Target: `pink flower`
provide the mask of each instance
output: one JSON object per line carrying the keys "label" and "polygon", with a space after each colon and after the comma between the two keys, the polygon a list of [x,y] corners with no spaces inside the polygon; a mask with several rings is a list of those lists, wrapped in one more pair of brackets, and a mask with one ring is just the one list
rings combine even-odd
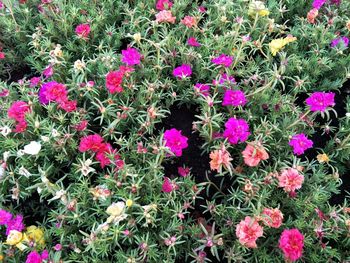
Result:
{"label": "pink flower", "polygon": [[17,215],[17,216],[10,220],[7,224],[6,235],[10,235],[9,234],[11,230],[15,230],[21,232],[24,228],[25,227],[23,223],[23,216],[21,215]]}
{"label": "pink flower", "polygon": [[26,102],[22,101],[15,101],[10,107],[8,110],[8,117],[17,121],[18,122],[22,121],[25,119],[25,115],[29,112],[30,112],[30,108],[28,104]]}
{"label": "pink flower", "polygon": [[156,9],[160,11],[166,10],[167,9],[171,9],[171,8],[173,4],[170,0],[158,0],[156,4]]}
{"label": "pink flower", "polygon": [[137,65],[140,64],[140,60],[141,56],[137,49],[128,47],[126,50],[122,50],[122,57],[121,61],[129,66]]}
{"label": "pink flower", "polygon": [[0,52],[0,60],[6,59],[5,58],[5,53],[4,52]]}
{"label": "pink flower", "polygon": [[201,45],[202,44],[198,43],[195,37],[190,37],[187,42],[188,45],[195,47],[200,47]]}
{"label": "pink flower", "polygon": [[222,104],[224,106],[244,106],[247,102],[244,92],[243,92],[239,90],[226,90],[226,93],[225,91],[224,96]]}
{"label": "pink flower", "polygon": [[234,77],[226,74],[225,72],[224,75],[223,73],[219,79],[219,84],[223,85],[224,84],[226,83],[231,84],[236,84],[236,81]]}
{"label": "pink flower", "polygon": [[278,228],[281,226],[283,218],[283,215],[281,211],[277,208],[273,209],[269,208],[264,208],[263,212],[262,212],[264,224],[270,227],[274,228]]}
{"label": "pink flower", "polygon": [[75,130],[76,129],[78,131],[84,131],[86,128],[88,124],[88,121],[86,120],[82,120],[81,122],[76,125],[73,126]]}
{"label": "pink flower", "polygon": [[185,25],[186,27],[191,28],[196,26],[197,24],[196,18],[192,16],[185,16],[181,21],[181,23]]}
{"label": "pink flower", "polygon": [[95,135],[89,135],[81,139],[79,147],[79,151],[81,152],[85,152],[89,150],[93,151],[94,152],[98,152],[103,142],[103,138],[99,135],[97,134],[93,134]]}
{"label": "pink flower", "polygon": [[326,2],[328,0],[314,0],[312,4],[312,7],[316,9],[320,9]]}
{"label": "pink flower", "polygon": [[168,22],[173,24],[174,22],[175,24],[176,17],[173,16],[171,12],[172,11],[164,10],[156,14],[156,22],[159,23],[163,23]]}
{"label": "pink flower", "polygon": [[228,169],[232,166],[230,162],[232,159],[229,152],[226,149],[224,145],[222,145],[220,149],[212,151],[209,156],[211,160],[210,163],[210,169],[213,170],[220,172],[223,165],[226,169]]}
{"label": "pink flower", "polygon": [[40,77],[33,77],[29,80],[30,83],[30,87],[32,87],[30,88],[35,87],[40,83],[41,79]]}
{"label": "pink flower", "polygon": [[49,254],[47,250],[46,249],[42,251],[41,258],[43,260],[47,260],[49,258]]}
{"label": "pink flower", "polygon": [[247,247],[250,248],[255,248],[257,247],[256,240],[263,235],[263,227],[260,226],[256,220],[246,215],[245,219],[240,222],[236,227],[236,236],[238,237],[239,241],[242,245]]}
{"label": "pink flower", "polygon": [[249,135],[250,135],[248,123],[243,119],[230,118],[225,124],[225,128],[226,128],[223,134],[224,137],[227,138],[230,144],[238,144],[238,141],[243,142],[247,140]]}
{"label": "pink flower", "polygon": [[164,180],[162,186],[162,190],[163,192],[168,193],[172,192],[174,189],[173,185],[169,178],[168,177],[164,177]]}
{"label": "pink flower", "polygon": [[122,85],[124,74],[125,73],[119,70],[117,71],[113,71],[108,73],[106,77],[106,86],[110,93],[112,94],[117,93],[121,93],[123,90]]}
{"label": "pink flower", "polygon": [[188,147],[188,146],[187,142],[188,138],[182,135],[180,131],[174,128],[173,129],[167,130],[164,132],[164,136],[163,138],[165,142],[165,146],[170,148],[171,151],[178,157],[182,155],[182,150]]}
{"label": "pink flower", "polygon": [[187,64],[184,64],[178,67],[173,70],[173,75],[179,79],[183,79],[191,76],[192,72],[191,66]]}
{"label": "pink flower", "polygon": [[245,149],[242,153],[244,159],[244,163],[247,165],[252,167],[256,166],[261,162],[259,161],[265,160],[269,158],[269,156],[265,149],[258,143],[248,143]]}
{"label": "pink flower", "polygon": [[56,251],[60,251],[62,249],[62,245],[59,243],[57,244],[52,248]]}
{"label": "pink flower", "polygon": [[325,111],[327,107],[334,106],[335,104],[334,100],[335,94],[332,92],[315,92],[309,96],[310,97],[306,99],[306,104],[310,106],[310,110],[313,111],[319,111],[323,112]]}
{"label": "pink flower", "polygon": [[197,84],[194,87],[196,92],[200,93],[204,96],[206,97],[210,95],[210,86],[208,85],[203,84],[199,83],[195,83]]}
{"label": "pink flower", "polygon": [[349,38],[345,36],[341,36],[343,37],[340,37],[333,39],[331,43],[331,47],[334,48],[338,46],[340,44],[343,46],[341,47],[347,48],[349,45]]}
{"label": "pink flower", "polygon": [[314,8],[310,10],[307,15],[307,20],[310,22],[308,23],[314,24],[315,22],[315,20],[318,15],[318,9]]}
{"label": "pink flower", "polygon": [[53,69],[54,68],[50,65],[46,67],[43,72],[43,75],[47,78],[51,77],[54,73]]}
{"label": "pink flower", "polygon": [[206,12],[206,8],[204,6],[200,6],[199,5],[198,10],[200,13],[205,13]]}
{"label": "pink flower", "polygon": [[299,259],[302,255],[304,243],[304,236],[300,232],[298,229],[285,229],[282,233],[280,238],[279,241],[279,247],[283,252],[286,259],[293,262]]}
{"label": "pink flower", "polygon": [[298,170],[297,170],[293,168],[287,168],[289,169],[285,169],[282,171],[280,176],[278,176],[279,185],[277,186],[282,187],[283,187],[285,192],[290,193],[295,193],[295,190],[300,189],[304,180],[304,176],[301,174],[299,174]]}
{"label": "pink flower", "polygon": [[187,167],[178,167],[178,174],[183,177],[185,177],[189,175],[190,171],[191,170]]}
{"label": "pink flower", "polygon": [[11,213],[6,211],[6,210],[1,209],[0,212],[0,225],[7,225],[10,221],[12,219],[12,215]]}
{"label": "pink flower", "polygon": [[39,91],[39,101],[43,104],[47,104],[52,101],[60,103],[68,100],[67,96],[68,92],[66,86],[63,84],[59,83],[55,81],[53,81],[42,84],[41,88]]}
{"label": "pink flower", "polygon": [[59,103],[59,107],[66,111],[67,112],[71,112],[76,110],[77,106],[77,101],[75,100],[70,101],[68,100],[64,100],[66,101],[62,101]]}
{"label": "pink flower", "polygon": [[85,39],[88,38],[89,34],[90,34],[91,28],[89,24],[79,24],[75,29],[76,34],[80,37]]}
{"label": "pink flower", "polygon": [[26,260],[26,263],[42,263],[42,259],[40,254],[36,251],[33,251],[29,253]]}
{"label": "pink flower", "polygon": [[5,97],[9,96],[9,90],[7,89],[2,89],[4,90],[0,91],[0,97]]}
{"label": "pink flower", "polygon": [[297,134],[293,136],[289,142],[289,145],[293,147],[293,150],[294,154],[299,155],[303,154],[307,149],[312,148],[313,144],[313,143],[311,140],[307,139],[306,135],[303,133],[299,134]]}
{"label": "pink flower", "polygon": [[221,55],[211,60],[212,63],[219,65],[223,65],[225,67],[230,67],[233,61],[234,56],[230,56],[223,54],[221,54]]}

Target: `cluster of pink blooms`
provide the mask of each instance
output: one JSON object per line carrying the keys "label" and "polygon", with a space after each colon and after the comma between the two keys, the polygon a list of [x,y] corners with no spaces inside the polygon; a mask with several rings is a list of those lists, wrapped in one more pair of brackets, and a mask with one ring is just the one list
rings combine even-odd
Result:
{"label": "cluster of pink blooms", "polygon": [[[312,4],[312,7],[316,9],[320,9],[327,1],[328,0],[314,0]],[[330,0],[330,2],[329,0],[330,4],[335,4],[339,5],[341,2],[341,0]]]}
{"label": "cluster of pink blooms", "polygon": [[293,168],[287,168],[289,169],[284,169],[278,177],[279,184],[278,186],[283,188],[285,192],[289,193],[292,196],[294,196],[296,190],[301,188],[304,181],[304,175],[300,174],[298,170]]}
{"label": "cluster of pink blooms", "polygon": [[75,29],[75,33],[80,37],[84,39],[87,39],[91,31],[91,28],[89,24],[79,24]]}
{"label": "cluster of pink blooms", "polygon": [[210,95],[210,86],[208,85],[203,84],[199,83],[196,83],[194,87],[196,92],[200,93],[201,94],[206,97]]}
{"label": "cluster of pink blooms", "polygon": [[218,56],[211,60],[212,63],[219,65],[223,65],[225,67],[230,67],[232,63],[234,58],[232,57],[234,56],[224,55],[226,54],[222,54]]}
{"label": "cluster of pink blooms", "polygon": [[15,101],[10,107],[8,110],[8,117],[16,121],[17,123],[14,132],[20,133],[25,131],[27,127],[27,123],[25,119],[25,115],[31,111],[29,106],[26,102],[22,101]]}
{"label": "cluster of pink blooms", "polygon": [[100,135],[96,134],[92,135],[89,135],[81,139],[79,147],[79,151],[82,152],[91,151],[95,153],[95,159],[100,162],[101,167],[103,168],[107,165],[111,164],[111,161],[108,155],[113,155],[117,169],[119,169],[123,168],[124,164],[123,160],[120,159],[120,157],[112,147],[109,143],[105,143],[103,139]]}
{"label": "cluster of pink blooms", "polygon": [[249,166],[253,167],[258,165],[262,160],[267,160],[269,157],[269,155],[264,148],[260,143],[248,143],[244,151],[242,151],[242,155],[244,159],[244,163]]}
{"label": "cluster of pink blooms", "polygon": [[293,262],[299,259],[302,255],[304,244],[304,237],[302,233],[297,229],[285,229],[282,233],[279,242],[279,247],[282,251],[283,252],[286,259],[287,260]]}
{"label": "cluster of pink blooms", "polygon": [[187,44],[190,46],[196,47],[200,47],[201,46],[200,42],[199,44],[197,40],[195,37],[191,37],[187,40]]}
{"label": "cluster of pink blooms", "polygon": [[304,133],[300,133],[302,134],[297,134],[293,136],[289,142],[289,145],[292,146],[294,154],[299,155],[303,154],[307,149],[312,148],[313,144],[313,142],[309,139],[308,139]]}
{"label": "cluster of pink blooms", "polygon": [[244,106],[247,102],[247,100],[244,93],[240,90],[226,90],[224,94],[222,105],[225,106]]}
{"label": "cluster of pink blooms", "polygon": [[71,101],[68,98],[68,93],[67,89],[65,85],[54,81],[43,83],[39,91],[39,102],[45,105],[51,102],[55,102],[58,103],[59,107],[66,111],[67,112],[71,112],[75,110],[76,110],[77,103],[75,100]]}
{"label": "cluster of pink blooms", "polygon": [[313,92],[306,100],[306,104],[310,106],[310,110],[314,112],[315,111],[319,111],[323,112],[325,111],[327,107],[334,106],[335,104],[334,100],[335,96],[336,95],[332,92]]}
{"label": "cluster of pink blooms", "polygon": [[179,79],[183,79],[191,76],[192,72],[191,66],[188,64],[184,64],[180,66],[175,68],[173,71],[173,75]]}
{"label": "cluster of pink blooms", "polygon": [[3,209],[1,209],[0,212],[0,225],[2,225],[6,226],[6,235],[10,235],[10,231],[15,230],[21,232],[24,228],[25,227],[23,223],[23,216],[21,215],[16,215],[15,217],[9,212]]}
{"label": "cluster of pink blooms", "polygon": [[40,255],[37,251],[33,251],[31,252],[27,255],[26,262],[24,263],[41,263],[49,258],[49,254],[47,250],[44,250]]}
{"label": "cluster of pink blooms", "polygon": [[165,146],[170,148],[171,151],[178,157],[182,155],[182,150],[188,147],[188,142],[187,144],[188,139],[187,137],[182,135],[180,131],[174,128],[165,131],[163,139],[165,143]]}
{"label": "cluster of pink blooms", "polygon": [[238,144],[238,141],[243,142],[247,140],[249,135],[250,135],[248,123],[243,119],[230,118],[225,124],[225,128],[226,128],[223,134],[224,137],[227,138],[230,144]]}
{"label": "cluster of pink blooms", "polygon": [[345,36],[343,36],[333,39],[331,43],[331,47],[334,48],[340,45],[343,45],[344,48],[347,48],[349,45],[349,38]]}

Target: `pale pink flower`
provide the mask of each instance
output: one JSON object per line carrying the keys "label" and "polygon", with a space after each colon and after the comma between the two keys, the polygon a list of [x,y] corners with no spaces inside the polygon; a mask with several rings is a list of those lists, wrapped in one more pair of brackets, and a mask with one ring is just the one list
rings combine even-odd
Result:
{"label": "pale pink flower", "polygon": [[263,213],[262,211],[263,219],[263,223],[268,226],[274,228],[278,228],[281,226],[283,219],[283,215],[281,211],[277,208],[274,209],[270,208],[264,208]]}
{"label": "pale pink flower", "polygon": [[285,169],[282,171],[280,176],[278,176],[279,185],[277,186],[282,187],[283,187],[285,192],[290,193],[295,193],[295,190],[300,189],[304,180],[304,176],[301,174],[299,174],[298,170],[297,170],[293,168],[287,168],[289,169]]}
{"label": "pale pink flower", "polygon": [[257,247],[256,240],[263,235],[263,229],[255,219],[248,216],[246,216],[245,219],[240,222],[236,227],[236,236],[238,237],[239,241],[242,245],[247,247],[250,248],[255,248]]}
{"label": "pale pink flower", "polygon": [[167,10],[163,10],[156,14],[156,22],[159,23],[164,23],[168,22],[169,23],[173,23],[171,24],[175,23],[176,17],[173,16],[171,12],[172,11]]}
{"label": "pale pink flower", "polygon": [[197,24],[196,18],[192,16],[185,16],[181,21],[181,23],[185,25],[186,27],[191,28],[196,26]]}

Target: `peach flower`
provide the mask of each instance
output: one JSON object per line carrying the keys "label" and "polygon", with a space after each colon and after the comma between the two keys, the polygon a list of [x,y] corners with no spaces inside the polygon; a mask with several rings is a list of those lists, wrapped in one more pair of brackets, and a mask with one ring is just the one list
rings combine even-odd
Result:
{"label": "peach flower", "polygon": [[255,248],[257,247],[256,240],[263,235],[263,227],[261,227],[255,219],[248,216],[246,216],[244,220],[243,220],[237,225],[236,230],[236,236],[238,237],[239,241],[242,245],[247,247],[250,248]]}
{"label": "peach flower", "polygon": [[315,22],[315,20],[318,15],[318,11],[315,7],[314,9],[312,9],[308,12],[307,17],[307,21],[308,19],[309,23],[314,24]]}
{"label": "peach flower", "polygon": [[257,166],[261,160],[265,160],[269,158],[269,155],[260,143],[248,143],[245,149],[242,153],[244,160],[245,164],[252,167],[255,166]]}
{"label": "peach flower", "polygon": [[225,168],[230,170],[231,168],[231,164],[230,162],[232,159],[229,152],[226,149],[224,145],[223,144],[219,150],[214,150],[214,151],[210,153],[210,157],[211,161],[210,162],[210,166],[211,170],[215,170],[219,172],[221,172],[222,166],[226,167]]}
{"label": "peach flower", "polygon": [[181,21],[181,23],[185,25],[186,27],[191,28],[196,26],[197,24],[196,18],[192,16],[185,16]]}
{"label": "peach flower", "polygon": [[263,223],[268,226],[274,228],[278,228],[281,226],[283,218],[283,215],[281,211],[277,208],[272,209],[270,208],[264,208],[263,213],[262,211],[263,219]]}

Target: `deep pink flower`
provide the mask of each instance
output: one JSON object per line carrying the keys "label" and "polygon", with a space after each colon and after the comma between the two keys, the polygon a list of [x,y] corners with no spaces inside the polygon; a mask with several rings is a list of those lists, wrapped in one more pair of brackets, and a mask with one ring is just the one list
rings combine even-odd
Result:
{"label": "deep pink flower", "polygon": [[41,88],[39,91],[39,99],[40,103],[44,104],[48,104],[50,102],[59,102],[57,103],[63,102],[68,100],[67,97],[68,93],[67,89],[65,85],[57,82],[55,81],[51,81],[46,83],[42,84]]}
{"label": "deep pink flower", "polygon": [[25,116],[29,111],[30,113],[30,108],[28,104],[26,102],[22,101],[15,101],[10,107],[8,110],[8,117],[17,121],[18,122],[25,120]]}
{"label": "deep pink flower", "polygon": [[0,60],[6,59],[5,58],[5,53],[4,52],[0,52]]}
{"label": "deep pink flower", "polygon": [[223,73],[219,79],[219,84],[223,85],[224,84],[226,83],[231,84],[236,84],[236,81],[234,77],[226,74],[225,72],[224,75]]}
{"label": "deep pink flower", "polygon": [[46,249],[42,251],[41,255],[41,259],[43,260],[47,260],[49,258],[49,254],[47,250]]}
{"label": "deep pink flower", "polygon": [[82,120],[81,122],[76,125],[73,126],[75,130],[76,129],[78,131],[84,131],[86,128],[88,124],[88,121],[86,120]]}
{"label": "deep pink flower", "polygon": [[187,167],[178,167],[178,174],[183,177],[187,177],[185,176],[189,175],[190,171],[191,170]]}
{"label": "deep pink flower", "polygon": [[202,44],[198,43],[195,37],[190,37],[187,42],[188,45],[195,47],[200,47],[201,45]]}
{"label": "deep pink flower", "polygon": [[53,69],[54,68],[50,65],[46,67],[43,72],[43,75],[47,78],[51,77],[54,73]]}
{"label": "deep pink flower", "polygon": [[7,224],[6,235],[10,235],[9,234],[11,230],[15,230],[21,232],[24,228],[25,227],[23,223],[23,216],[21,215],[17,215],[17,216],[10,220]]}
{"label": "deep pink flower", "polygon": [[246,216],[245,219],[240,222],[236,227],[236,236],[238,237],[239,241],[242,245],[247,247],[250,248],[255,248],[257,247],[256,240],[263,235],[263,229],[255,219],[248,216]]}
{"label": "deep pink flower", "polygon": [[314,92],[314,93],[310,95],[310,97],[306,99],[306,104],[310,106],[310,110],[313,111],[319,111],[323,112],[325,111],[327,107],[334,106],[335,104],[334,100],[335,94],[332,92]]}
{"label": "deep pink flower", "polygon": [[225,91],[224,96],[222,104],[224,106],[244,106],[247,102],[247,100],[243,92],[239,90],[226,90],[226,93]]}
{"label": "deep pink flower", "polygon": [[196,85],[194,87],[196,91],[200,93],[206,97],[210,95],[210,86],[208,85],[203,84],[199,83],[196,83]]}
{"label": "deep pink flower", "polygon": [[303,154],[307,149],[312,148],[313,144],[313,142],[307,138],[305,134],[303,133],[299,134],[297,134],[293,136],[289,142],[289,145],[293,147],[293,150],[294,154],[299,155]]}
{"label": "deep pink flower", "polygon": [[75,29],[76,34],[80,37],[83,38],[88,38],[89,34],[90,34],[91,28],[89,24],[79,24]]}
{"label": "deep pink flower", "polygon": [[125,64],[129,66],[137,65],[140,64],[141,55],[140,54],[137,49],[128,47],[126,50],[122,50],[122,57],[121,61]]}
{"label": "deep pink flower", "polygon": [[223,54],[221,54],[221,55],[211,60],[212,63],[219,65],[223,65],[225,67],[230,67],[233,61],[234,56],[230,56]]}
{"label": "deep pink flower", "polygon": [[12,214],[9,212],[5,210],[1,209],[0,212],[0,225],[7,225],[10,221],[12,218]]}
{"label": "deep pink flower", "polygon": [[170,0],[158,0],[156,4],[156,9],[160,11],[167,10],[167,9],[171,9],[171,8],[173,4]]}
{"label": "deep pink flower", "polygon": [[4,90],[0,91],[0,97],[5,97],[9,96],[9,90],[7,89],[2,89]]}
{"label": "deep pink flower", "polygon": [[162,191],[166,193],[169,193],[173,191],[174,189],[173,185],[171,181],[168,177],[164,177],[164,180],[162,186]]}
{"label": "deep pink flower", "polygon": [[1,0],[0,3],[0,10],[5,8],[5,6]]}
{"label": "deep pink flower", "polygon": [[108,73],[106,77],[106,86],[109,91],[111,94],[118,93],[119,93],[123,91],[122,85],[124,74],[124,72],[117,70],[119,71],[113,71]]}
{"label": "deep pink flower", "polygon": [[339,37],[332,40],[331,45],[332,48],[334,48],[341,44],[346,48],[349,46],[349,38],[345,36],[341,37]]}
{"label": "deep pink flower", "polygon": [[99,135],[97,134],[93,134],[95,135],[89,135],[81,139],[79,147],[79,151],[81,152],[85,152],[89,150],[93,151],[94,152],[98,152],[100,149],[103,142],[103,138]]}
{"label": "deep pink flower", "polygon": [[33,251],[29,253],[26,260],[26,263],[42,263],[42,259],[40,254],[36,251]]}
{"label": "deep pink flower", "polygon": [[76,110],[77,106],[77,101],[75,100],[71,100],[73,101],[65,100],[67,101],[62,101],[59,103],[59,107],[66,111],[67,112],[71,112]]}
{"label": "deep pink flower", "polygon": [[298,229],[285,229],[282,233],[280,238],[279,241],[279,247],[283,252],[286,259],[293,262],[299,259],[302,255],[304,244],[304,236],[302,235]]}
{"label": "deep pink flower", "polygon": [[312,7],[318,9],[319,9],[325,4],[327,0],[314,0],[312,4]]}
{"label": "deep pink flower", "polygon": [[236,144],[240,141],[241,142],[243,142],[247,140],[249,135],[250,135],[248,123],[243,119],[230,118],[225,124],[225,128],[226,128],[223,134],[224,137],[227,138],[230,144]]}
{"label": "deep pink flower", "polygon": [[205,13],[206,12],[206,8],[204,6],[200,6],[199,5],[198,10],[200,13]]}
{"label": "deep pink flower", "polygon": [[283,187],[284,191],[288,193],[295,193],[296,190],[301,188],[304,181],[304,176],[298,172],[299,171],[293,168],[287,168],[289,169],[284,169],[278,177],[279,185],[277,186],[282,187]]}
{"label": "deep pink flower", "polygon": [[165,146],[170,148],[171,151],[178,157],[182,155],[182,150],[188,147],[188,143],[187,142],[188,138],[182,135],[180,131],[174,128],[173,129],[167,130],[164,132],[164,136],[163,139],[165,142]]}
{"label": "deep pink flower", "polygon": [[173,75],[179,79],[181,79],[186,78],[191,76],[192,72],[191,66],[188,64],[184,64],[178,67],[173,70]]}
{"label": "deep pink flower", "polygon": [[30,82],[30,87],[35,87],[40,83],[41,79],[40,77],[32,77],[29,82]]}

